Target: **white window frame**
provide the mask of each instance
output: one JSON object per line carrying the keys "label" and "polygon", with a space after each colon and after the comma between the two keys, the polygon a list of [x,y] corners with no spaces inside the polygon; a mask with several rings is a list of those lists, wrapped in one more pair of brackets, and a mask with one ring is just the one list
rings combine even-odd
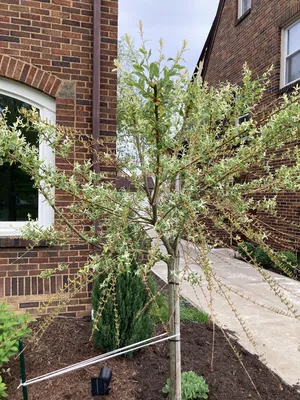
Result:
{"label": "white window frame", "polygon": [[242,17],[250,8],[251,10],[252,0],[250,0],[250,4],[249,7],[245,10],[243,10],[243,0],[238,0],[238,18]]}
{"label": "white window frame", "polygon": [[[55,124],[56,120],[56,103],[54,99],[36,90],[15,81],[0,77],[0,94],[8,96],[27,103],[39,109],[41,118]],[[47,202],[43,195],[39,193],[38,198],[38,224],[44,227],[48,227],[52,225],[54,221],[54,210]],[[20,229],[28,222],[25,221],[0,221],[0,237],[20,237],[21,235]],[[55,165],[55,156],[51,148],[44,142],[40,143],[39,151],[40,159],[46,161],[51,165]]]}
{"label": "white window frame", "polygon": [[[287,54],[288,50],[288,34],[289,30],[295,26],[295,25],[300,24],[300,19],[298,19],[291,24],[283,29],[282,30],[282,37],[281,44],[282,42],[281,51],[281,70],[280,83],[280,87],[282,88],[291,84],[298,81],[300,77],[293,81],[287,82],[287,58],[294,54],[295,54],[295,52],[289,55]],[[299,48],[296,52],[300,50],[300,46],[299,44]]]}

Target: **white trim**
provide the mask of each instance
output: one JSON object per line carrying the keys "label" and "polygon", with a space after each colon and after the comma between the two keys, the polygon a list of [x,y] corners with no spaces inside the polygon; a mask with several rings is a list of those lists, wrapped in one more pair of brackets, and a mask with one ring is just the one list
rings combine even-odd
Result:
{"label": "white trim", "polygon": [[8,96],[12,96],[17,99],[28,103],[35,107],[42,107],[43,109],[47,109],[53,113],[56,113],[56,103],[54,99],[47,95],[35,89],[29,87],[25,85],[9,79],[0,77],[0,93]]}
{"label": "white trim", "polygon": [[281,40],[281,63],[280,84],[280,88],[283,88],[298,81],[300,78],[300,76],[296,79],[292,81],[288,82],[287,79],[287,58],[290,57],[296,53],[300,50],[300,46],[299,44],[299,49],[292,53],[288,55],[287,53],[288,51],[288,34],[289,30],[293,28],[295,25],[300,24],[300,19],[298,19],[288,26],[282,29]]}
{"label": "white trim", "polygon": [[287,45],[286,46],[287,37],[285,29],[282,29],[281,34],[281,61],[280,80],[280,88],[283,88],[285,85],[286,68],[285,61],[286,57],[285,56]]}
{"label": "white trim", "polygon": [[[34,89],[32,89],[24,85],[8,79],[0,77],[0,93],[10,97],[12,97],[25,102],[39,109],[41,118],[55,124],[56,120],[56,103],[54,99]],[[38,222],[40,226],[48,227],[52,225],[54,221],[54,212],[51,206],[48,205],[43,195],[39,194],[38,203]],[[26,224],[26,221],[16,222],[9,221],[7,222],[0,222],[0,237],[21,237],[20,228]],[[49,146],[44,142],[40,144],[39,152],[40,150],[40,159],[46,161],[52,165],[55,165],[55,155]]]}

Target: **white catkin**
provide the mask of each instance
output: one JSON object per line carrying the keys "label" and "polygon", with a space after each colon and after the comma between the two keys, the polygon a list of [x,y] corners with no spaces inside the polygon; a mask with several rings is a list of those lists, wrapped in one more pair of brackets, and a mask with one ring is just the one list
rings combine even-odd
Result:
{"label": "white catkin", "polygon": [[95,364],[101,361],[105,361],[112,358],[146,347],[180,336],[179,334],[174,335],[163,338],[164,339],[154,340],[155,339],[168,335],[165,333],[149,339],[127,346],[93,358],[72,365],[61,369],[29,380],[19,385],[18,389],[23,386],[27,386],[65,374],[85,367],[91,365]]}

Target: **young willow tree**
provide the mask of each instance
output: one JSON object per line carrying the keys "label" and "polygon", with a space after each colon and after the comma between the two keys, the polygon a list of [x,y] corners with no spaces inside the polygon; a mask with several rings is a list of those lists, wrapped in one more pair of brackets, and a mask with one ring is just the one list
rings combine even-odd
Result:
{"label": "young willow tree", "polygon": [[[39,159],[38,149],[26,143],[19,128],[24,124],[21,120],[9,127],[4,116],[0,121],[0,161],[16,162],[31,176],[36,186],[54,208],[56,215],[56,225],[45,230],[31,220],[22,233],[36,245],[42,240],[63,245],[77,236],[94,247],[88,262],[79,274],[87,276],[91,273],[106,273],[102,286],[106,288],[106,297],[115,296],[114,289],[117,275],[131,268],[130,255],[135,245],[126,234],[127,224],[137,224],[146,231],[152,228],[158,240],[150,250],[147,262],[138,264],[138,272],[145,281],[152,265],[159,260],[165,261],[168,269],[170,335],[180,334],[179,295],[179,245],[182,238],[198,244],[201,251],[200,263],[209,284],[217,279],[206,255],[220,241],[213,232],[220,229],[237,242],[246,237],[263,247],[275,261],[277,255],[266,243],[269,236],[261,217],[267,213],[276,214],[276,193],[300,189],[300,154],[298,146],[286,146],[300,138],[299,89],[289,96],[283,96],[274,110],[260,121],[255,120],[261,99],[267,88],[269,72],[254,80],[248,68],[244,67],[241,86],[223,83],[215,88],[210,88],[197,77],[190,77],[182,59],[186,43],[175,58],[164,59],[161,41],[157,59],[153,60],[142,35],[141,47],[135,50],[129,38],[125,37],[126,57],[116,62],[119,78],[118,121],[118,154],[111,152],[104,142],[99,140],[100,151],[93,159],[115,166],[120,174],[130,179],[135,188],[135,192],[117,191],[113,181],[103,172],[94,172],[92,157],[81,163],[71,161],[74,144],[87,147],[93,153],[92,143],[82,139],[80,134],[58,126],[54,127],[40,120],[34,112],[27,112],[35,129],[39,132],[39,141],[47,141],[57,156],[70,164],[68,170],[62,170]],[[170,400],[181,400],[180,335],[170,342]],[[53,188],[58,189],[72,196],[74,202],[63,208],[56,203]],[[276,169],[270,167],[277,150],[281,150],[281,158],[293,161]],[[199,278],[186,270],[185,279],[197,283]],[[250,114],[249,120],[237,125],[238,116]],[[272,281],[258,268],[273,290],[277,290]],[[249,171],[257,171],[249,180],[241,178]],[[285,298],[281,296],[282,301],[290,311],[296,313]],[[256,201],[256,193],[272,194]]]}

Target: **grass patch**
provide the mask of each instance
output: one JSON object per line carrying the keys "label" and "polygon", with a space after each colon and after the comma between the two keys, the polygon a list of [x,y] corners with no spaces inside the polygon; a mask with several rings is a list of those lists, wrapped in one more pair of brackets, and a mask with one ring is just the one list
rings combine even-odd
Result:
{"label": "grass patch", "polygon": [[[180,309],[181,321],[187,321],[199,323],[208,323],[208,314],[199,310],[193,306],[185,299],[181,298],[180,301]],[[157,307],[153,304],[151,311],[151,316],[155,323],[167,323],[169,319],[168,310],[168,305],[166,297],[160,294],[156,296]]]}
{"label": "grass patch", "polygon": [[186,321],[202,323],[207,323],[209,315],[205,312],[201,311],[193,306],[186,300],[182,298],[180,300],[180,305],[181,319],[182,321]]}

